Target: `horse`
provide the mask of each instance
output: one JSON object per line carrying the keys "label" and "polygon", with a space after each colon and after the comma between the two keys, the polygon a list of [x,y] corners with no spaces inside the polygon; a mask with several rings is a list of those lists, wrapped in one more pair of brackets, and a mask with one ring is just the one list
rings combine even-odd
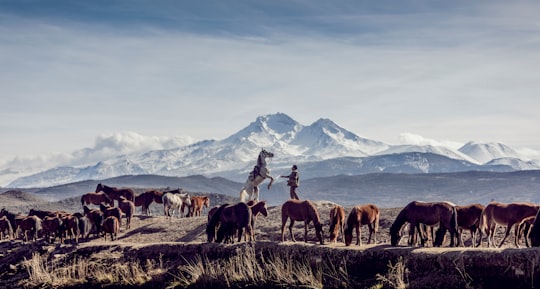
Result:
{"label": "horse", "polygon": [[482,234],[479,228],[480,219],[482,211],[485,207],[480,204],[470,204],[472,205],[459,206],[455,206],[457,213],[457,223],[458,227],[457,240],[457,246],[461,246],[463,243],[462,236],[463,230],[469,230],[471,237],[471,243],[473,247],[478,245],[476,244],[477,237],[477,233],[479,233],[478,242],[480,242]]}
{"label": "horse", "polygon": [[[188,217],[199,216],[201,216],[203,208],[204,207],[208,208],[210,205],[210,198],[207,196],[191,196],[191,206],[189,206]],[[182,206],[182,211],[184,210],[183,208],[184,204]]]}
{"label": "horse", "polygon": [[69,237],[72,242],[74,238],[75,239],[75,243],[78,243],[79,236],[80,234],[79,223],[79,219],[75,216],[71,214],[65,214],[60,216],[62,220],[63,224],[63,228],[66,234],[66,239],[69,235]]}
{"label": "horse", "polygon": [[47,216],[56,216],[57,214],[57,212],[48,211],[44,210],[42,210],[32,209],[34,208],[30,209],[28,215],[31,216],[36,216],[40,218],[40,219],[44,219]]}
{"label": "horse", "polygon": [[540,219],[539,217],[540,213],[540,209],[539,211],[535,216],[535,218],[532,225],[532,228],[529,233],[529,236],[531,243],[530,242],[531,247],[539,247],[540,245]]}
{"label": "horse", "polygon": [[42,220],[42,233],[43,235],[49,243],[54,243],[57,237],[60,239],[60,243],[63,243],[63,223],[62,219],[58,216],[45,216]]}
{"label": "horse", "polygon": [[15,236],[18,230],[18,224],[19,224],[18,220],[21,220],[24,216],[10,212],[4,208],[3,207],[0,211],[0,217],[4,217],[5,216],[9,221]]}
{"label": "horse", "polygon": [[253,170],[248,177],[243,187],[240,192],[240,201],[243,202],[249,201],[250,199],[259,200],[259,190],[258,186],[267,178],[271,178],[267,188],[270,189],[275,179],[270,175],[270,171],[267,167],[266,158],[270,157],[271,159],[274,155],[274,153],[266,151],[265,149],[262,149],[258,156],[256,165]]}
{"label": "horse", "polygon": [[107,194],[102,191],[98,191],[100,192],[90,192],[82,195],[81,198],[81,206],[91,204],[95,205],[99,205],[101,203],[105,203],[111,205],[109,206],[114,206],[113,199],[110,198]]}
{"label": "horse", "polygon": [[[189,207],[191,204],[191,197],[186,193],[181,194],[179,193],[167,192],[163,194],[162,200],[164,207],[164,215],[170,218],[174,216],[174,212],[177,208],[181,217],[184,217],[184,213],[182,209],[181,211],[182,204],[186,203]],[[172,214],[171,212],[172,209]]]}
{"label": "horse", "polygon": [[253,200],[251,200],[247,202],[247,204],[250,208],[252,213],[252,221],[251,225],[253,230],[252,231],[252,239],[255,240],[254,236],[255,226],[255,222],[257,218],[258,215],[262,215],[265,217],[269,216],[268,215],[268,211],[266,205],[266,201],[261,201],[257,202]]}
{"label": "horse", "polygon": [[361,234],[360,227],[363,225],[367,225],[369,229],[369,233],[368,244],[371,244],[372,235],[375,243],[376,241],[376,234],[378,230],[379,226],[380,210],[376,205],[372,204],[368,204],[360,206],[355,206],[351,211],[347,219],[346,226],[344,231],[345,241],[345,245],[348,246],[351,244],[353,236],[353,229],[356,229],[356,233],[357,237],[356,245],[361,245]]}
{"label": "horse", "polygon": [[7,216],[4,216],[0,217],[0,240],[3,240],[4,238],[4,234],[7,232],[8,239],[12,240],[14,236],[14,232],[13,230],[10,222]]}
{"label": "horse", "polygon": [[[234,205],[226,204],[221,205],[213,214],[208,223],[206,230],[208,242],[213,242],[214,240],[219,243],[231,236],[234,231],[237,230],[238,242],[240,242],[243,234],[244,228],[247,236],[252,236],[252,229],[251,225],[252,219],[252,213],[250,207],[245,203],[241,202]],[[219,228],[216,237],[216,229],[219,225]]]}
{"label": "horse", "polygon": [[[96,187],[95,193],[102,192],[104,192],[110,199],[120,201],[120,196],[124,196],[127,200],[134,201],[135,195],[134,191],[132,189],[128,188],[118,188],[106,186],[99,183]],[[113,204],[110,205],[113,206]]]}
{"label": "horse", "polygon": [[321,245],[323,245],[324,241],[322,237],[322,226],[317,209],[309,200],[302,201],[293,199],[290,199],[283,204],[281,209],[282,221],[281,230],[282,238],[282,242],[285,242],[285,233],[284,229],[288,219],[290,219],[289,231],[293,242],[296,242],[292,230],[295,221],[304,221],[305,232],[304,237],[304,241],[307,242],[307,236],[309,223],[313,221],[315,229],[316,235]]}
{"label": "horse", "polygon": [[329,215],[330,215],[330,226],[329,230],[330,236],[330,242],[332,243],[336,243],[339,234],[340,232],[343,240],[344,232],[345,212],[343,207],[338,205],[336,205],[331,208]]}
{"label": "horse", "polygon": [[150,215],[149,205],[150,206],[152,202],[161,203],[162,203],[162,197],[163,193],[162,191],[154,190],[150,190],[135,196],[134,203],[136,207],[141,206],[141,214],[144,214],[148,216]]}
{"label": "horse", "polygon": [[518,230],[518,245],[519,243],[519,239],[523,236],[525,240],[525,243],[526,247],[531,247],[529,241],[529,235],[532,227],[536,218],[536,216],[529,216],[531,217],[524,218],[519,224],[517,228]]}
{"label": "horse", "polygon": [[107,233],[109,233],[112,241],[116,239],[118,234],[120,230],[120,224],[119,219],[115,216],[108,216],[103,222],[104,239],[106,242],[107,238]]}
{"label": "horse", "polygon": [[392,246],[397,246],[401,238],[401,229],[406,222],[410,223],[409,238],[409,245],[415,244],[416,237],[415,234],[415,229],[419,227],[420,223],[429,226],[439,225],[440,230],[434,243],[435,246],[442,246],[444,235],[448,229],[451,236],[451,242],[450,246],[454,246],[455,237],[457,234],[457,212],[454,206],[447,202],[426,202],[412,201],[402,209],[396,218],[390,229],[391,243]]}
{"label": "horse", "polygon": [[81,213],[77,212],[72,215],[78,218],[80,236],[84,241],[88,241],[89,235],[92,228],[92,222],[89,217],[86,216]]}
{"label": "horse", "polygon": [[104,219],[104,212],[99,209],[89,209],[87,206],[83,206],[84,214],[85,216],[89,218],[93,226],[95,237],[99,236],[102,230],[102,223]]}
{"label": "horse", "polygon": [[126,229],[130,229],[131,220],[133,215],[134,215],[135,209],[135,205],[133,201],[128,200],[122,196],[120,197],[119,206],[120,210],[125,214],[126,218]]}
{"label": "horse", "polygon": [[[496,202],[491,202],[486,206],[481,215],[480,228],[487,236],[487,241],[488,247],[494,246],[494,242],[495,228],[497,224],[501,225],[506,227],[505,235],[500,243],[498,247],[501,247],[508,236],[512,227],[516,224],[518,224],[524,219],[531,216],[536,216],[540,207],[539,205],[528,203],[510,203],[508,204]],[[517,241],[518,241],[518,237],[519,229],[515,229],[515,234],[514,245],[519,248]]]}
{"label": "horse", "polygon": [[22,231],[24,236],[24,241],[28,242],[29,241],[28,232],[32,233],[32,241],[36,241],[38,237],[38,235],[41,231],[42,227],[41,224],[41,220],[39,217],[35,216],[25,216],[20,222],[19,227]]}

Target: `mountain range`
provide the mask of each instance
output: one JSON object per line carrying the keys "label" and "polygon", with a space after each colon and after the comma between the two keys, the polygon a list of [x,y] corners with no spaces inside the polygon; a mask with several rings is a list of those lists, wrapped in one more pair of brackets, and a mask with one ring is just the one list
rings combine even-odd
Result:
{"label": "mountain range", "polygon": [[126,175],[155,175],[180,177],[194,175],[202,175],[208,177],[222,177],[238,182],[243,182],[255,164],[258,154],[262,148],[273,152],[276,156],[267,162],[272,175],[276,176],[288,174],[293,163],[298,165],[303,179],[348,175],[351,176],[372,173],[405,173],[409,174],[446,173],[473,171],[506,172],[540,169],[540,161],[527,159],[512,148],[501,143],[487,143],[469,142],[457,150],[444,146],[422,145],[391,145],[380,141],[363,138],[339,126],[329,119],[322,118],[307,126],[299,123],[284,113],[277,113],[258,117],[253,122],[233,135],[221,140],[206,140],[176,147],[128,154],[122,154],[102,160],[92,165],[80,166],[60,166],[19,177],[9,183],[7,187],[45,187],[87,180],[98,180]]}

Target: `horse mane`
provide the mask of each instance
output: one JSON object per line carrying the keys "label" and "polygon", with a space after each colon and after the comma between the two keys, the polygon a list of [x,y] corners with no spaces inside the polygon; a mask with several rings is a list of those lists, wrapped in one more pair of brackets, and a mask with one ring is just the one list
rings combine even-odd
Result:
{"label": "horse mane", "polygon": [[308,201],[305,202],[308,204],[308,211],[310,216],[314,223],[316,227],[322,227],[322,224],[321,224],[319,215],[317,211],[312,203]]}
{"label": "horse mane", "polygon": [[390,228],[390,234],[397,233],[399,232],[407,220],[406,217],[406,211],[409,206],[408,204],[404,209],[402,209],[398,215]]}
{"label": "horse mane", "polygon": [[355,218],[357,218],[358,211],[358,207],[354,206],[356,207],[353,207],[350,213],[347,218],[346,223],[346,228],[345,226],[344,233],[347,234],[352,234],[353,228],[354,228]]}
{"label": "horse mane", "polygon": [[225,207],[231,205],[229,204],[224,204],[220,206],[212,216],[212,217],[208,222],[206,229],[207,237],[208,235],[209,239],[208,241],[211,242],[210,240],[210,236],[212,233],[212,239],[215,238],[215,228],[220,220],[221,214],[223,210]]}

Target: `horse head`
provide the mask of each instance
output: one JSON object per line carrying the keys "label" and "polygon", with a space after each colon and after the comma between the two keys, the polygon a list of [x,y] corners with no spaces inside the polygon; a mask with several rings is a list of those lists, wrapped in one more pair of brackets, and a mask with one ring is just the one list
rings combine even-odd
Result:
{"label": "horse head", "polygon": [[264,149],[262,149],[260,155],[261,156],[264,158],[270,157],[270,158],[274,157],[274,153],[267,151]]}
{"label": "horse head", "polygon": [[96,187],[95,193],[97,193],[101,191],[103,191],[103,185],[100,183],[98,183],[98,185]]}

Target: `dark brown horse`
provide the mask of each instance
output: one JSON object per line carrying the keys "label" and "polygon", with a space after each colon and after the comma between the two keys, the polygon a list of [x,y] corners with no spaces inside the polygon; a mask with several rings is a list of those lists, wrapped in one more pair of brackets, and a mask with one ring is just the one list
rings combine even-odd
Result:
{"label": "dark brown horse", "polygon": [[[513,203],[507,204],[496,202],[491,202],[486,206],[481,215],[480,228],[487,236],[488,247],[494,246],[494,239],[496,224],[506,226],[505,236],[503,238],[498,247],[501,247],[508,236],[512,227],[516,224],[519,224],[524,219],[531,216],[536,216],[540,207],[538,205],[530,203]],[[515,228],[515,233],[514,246],[519,247],[517,242],[519,238],[518,237],[519,229]]]}
{"label": "dark brown horse", "polygon": [[368,244],[371,244],[372,235],[375,243],[376,241],[376,234],[378,230],[379,226],[379,222],[380,212],[379,208],[373,204],[365,204],[367,205],[357,206],[352,209],[347,219],[346,223],[346,227],[344,231],[345,241],[345,245],[348,246],[351,244],[353,236],[353,229],[356,229],[356,233],[357,237],[356,245],[361,245],[361,233],[360,229],[362,225],[367,225],[369,229],[369,233]]}
{"label": "dark brown horse", "polygon": [[343,242],[344,240],[344,231],[345,215],[345,211],[343,207],[338,205],[336,205],[331,208],[329,215],[330,215],[330,226],[329,230],[330,236],[330,242],[335,243],[337,242],[338,237],[340,233],[342,237]]}
{"label": "dark brown horse", "polygon": [[[208,224],[206,230],[209,243],[215,241],[219,243],[223,241],[236,230],[238,233],[238,242],[240,242],[245,228],[246,235],[251,236],[252,234],[252,226],[251,228],[252,215],[251,210],[247,204],[241,202],[234,205],[226,204],[220,206],[212,216]],[[216,237],[216,229],[219,225],[219,228]]]}
{"label": "dark brown horse", "polygon": [[402,209],[396,218],[390,229],[391,243],[392,246],[397,246],[401,238],[401,229],[406,222],[410,223],[409,240],[409,244],[410,246],[416,243],[416,236],[415,231],[421,223],[430,226],[439,225],[440,230],[435,240],[434,245],[437,246],[442,246],[442,245],[446,231],[449,231],[451,236],[451,242],[450,246],[454,246],[455,237],[457,234],[457,212],[454,206],[447,202],[425,202],[413,201]]}
{"label": "dark brown horse", "polygon": [[[210,204],[210,198],[207,196],[191,196],[191,204],[189,207],[188,217],[192,217],[201,216],[202,212],[202,211],[204,207],[209,208]],[[182,207],[187,204],[182,203]],[[183,207],[181,210],[184,211]]]}
{"label": "dark brown horse", "polygon": [[540,213],[540,209],[539,212],[536,214],[535,219],[533,223],[532,228],[529,233],[529,237],[531,242],[531,246],[534,247],[539,247],[540,245],[540,219],[539,217]]}
{"label": "dark brown horse", "polygon": [[90,192],[82,195],[81,198],[81,206],[91,204],[95,205],[99,205],[100,203],[104,203],[108,204],[112,207],[114,205],[113,200],[106,194],[102,191],[98,191],[100,192]]}
{"label": "dark brown horse", "polygon": [[63,223],[60,217],[56,216],[45,216],[42,220],[42,231],[44,238],[50,243],[54,243],[55,239],[59,237],[60,243],[63,243],[63,238],[64,234],[63,229]]}
{"label": "dark brown horse", "polygon": [[116,240],[117,237],[120,230],[120,223],[116,216],[110,216],[104,219],[103,223],[104,239],[106,242],[107,238],[107,233],[110,234],[110,237],[112,241]]}
{"label": "dark brown horse", "polygon": [[4,216],[0,217],[0,240],[3,240],[6,232],[7,232],[8,239],[10,239],[10,240],[14,238],[14,232],[12,228],[11,224],[7,216]]}
{"label": "dark brown horse", "polygon": [[321,245],[323,245],[324,241],[322,237],[322,226],[318,212],[315,206],[308,200],[302,201],[298,200],[290,199],[283,204],[281,209],[282,215],[282,224],[281,228],[282,238],[282,242],[285,242],[285,231],[284,229],[288,219],[290,219],[289,231],[293,242],[296,241],[293,234],[292,230],[295,221],[304,221],[305,232],[304,237],[304,241],[307,242],[307,236],[309,223],[313,221],[315,227],[316,235]]}
{"label": "dark brown horse", "polygon": [[14,237],[17,237],[15,236],[18,230],[18,226],[21,219],[25,217],[19,214],[16,214],[9,211],[4,208],[3,207],[0,211],[0,217],[4,217],[5,216],[9,221],[11,226],[14,233]]}
{"label": "dark brown horse", "polygon": [[106,186],[99,183],[96,188],[95,192],[97,193],[99,192],[103,192],[110,198],[114,200],[120,201],[120,196],[122,196],[131,201],[134,202],[135,194],[133,190],[129,188],[118,188]]}
{"label": "dark brown horse", "polygon": [[120,226],[121,228],[121,223],[122,217],[124,213],[123,212],[120,208],[116,207],[110,207],[106,205],[102,204],[100,204],[100,209],[103,213],[103,217],[104,219],[110,216],[115,216],[118,220]]}
{"label": "dark brown horse", "polygon": [[472,205],[459,206],[455,206],[457,213],[458,234],[457,235],[457,246],[461,246],[463,243],[462,236],[463,230],[469,230],[471,237],[471,246],[477,246],[477,233],[479,233],[478,240],[479,244],[482,235],[479,229],[480,218],[482,212],[485,207],[480,204],[470,204]]}
{"label": "dark brown horse", "polygon": [[69,237],[71,241],[75,240],[75,243],[78,243],[79,235],[80,235],[79,220],[77,217],[71,214],[65,214],[60,216],[61,220],[62,218],[64,232],[66,233],[66,238]]}
{"label": "dark brown horse", "polygon": [[247,202],[247,204],[250,208],[252,213],[252,239],[255,240],[255,224],[256,220],[259,215],[263,215],[265,217],[269,216],[268,215],[268,211],[266,205],[266,201],[259,201],[251,200]]}

